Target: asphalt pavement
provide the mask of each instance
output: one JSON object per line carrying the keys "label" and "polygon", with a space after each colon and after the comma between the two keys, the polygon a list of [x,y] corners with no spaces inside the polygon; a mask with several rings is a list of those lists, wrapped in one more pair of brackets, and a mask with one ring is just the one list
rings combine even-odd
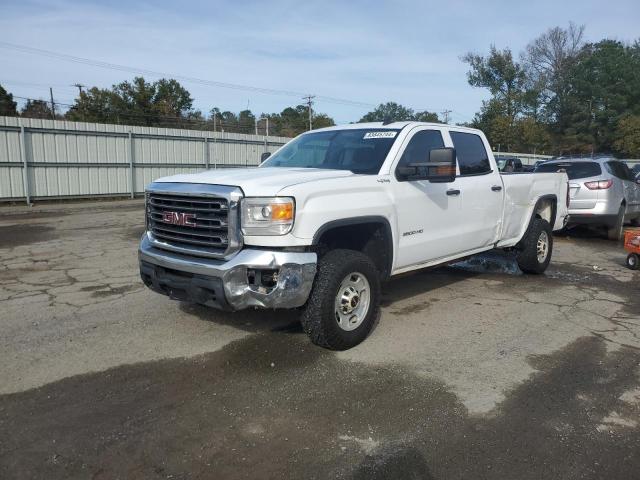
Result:
{"label": "asphalt pavement", "polygon": [[640,479],[640,275],[625,268],[623,246],[583,231],[556,237],[553,261],[544,276],[521,275],[509,254],[490,253],[453,266],[406,275],[384,285],[382,317],[367,341],[348,352],[330,352],[310,344],[299,325],[296,311],[247,311],[231,314],[172,301],[145,288],[138,277],[136,248],[143,229],[143,204],[138,200],[0,207],[0,479],[137,478],[279,479],[283,478],[414,479]]}

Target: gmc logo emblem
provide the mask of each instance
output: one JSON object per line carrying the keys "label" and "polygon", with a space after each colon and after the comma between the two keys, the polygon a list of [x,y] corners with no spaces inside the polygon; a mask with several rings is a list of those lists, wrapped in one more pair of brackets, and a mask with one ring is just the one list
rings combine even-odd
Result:
{"label": "gmc logo emblem", "polygon": [[163,214],[163,222],[176,225],[194,227],[196,226],[195,218],[195,214],[185,213],[180,212],[164,211]]}

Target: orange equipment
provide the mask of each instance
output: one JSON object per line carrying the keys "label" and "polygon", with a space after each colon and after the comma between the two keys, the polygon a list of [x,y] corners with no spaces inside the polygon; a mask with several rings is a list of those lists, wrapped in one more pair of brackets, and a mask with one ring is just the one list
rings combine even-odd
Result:
{"label": "orange equipment", "polygon": [[627,267],[633,270],[639,269],[640,264],[640,228],[625,229],[624,236],[624,249],[631,253],[627,256],[626,263]]}

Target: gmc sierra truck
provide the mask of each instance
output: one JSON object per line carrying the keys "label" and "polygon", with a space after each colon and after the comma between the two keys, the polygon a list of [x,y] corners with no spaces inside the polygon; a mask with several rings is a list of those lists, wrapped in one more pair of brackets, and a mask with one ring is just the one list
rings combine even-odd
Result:
{"label": "gmc sierra truck", "polygon": [[550,262],[553,244],[552,232],[567,223],[568,181],[566,173],[501,175],[485,135],[476,129],[415,122],[355,124],[311,131],[298,136],[262,162],[259,167],[219,169],[161,178],[146,188],[146,229],[138,249],[141,278],[148,287],[169,297],[231,311],[249,308],[301,308],[301,323],[312,342],[329,349],[348,349],[365,340],[379,314],[381,283],[396,275],[451,262],[491,249],[510,249],[524,273],[542,274]]}

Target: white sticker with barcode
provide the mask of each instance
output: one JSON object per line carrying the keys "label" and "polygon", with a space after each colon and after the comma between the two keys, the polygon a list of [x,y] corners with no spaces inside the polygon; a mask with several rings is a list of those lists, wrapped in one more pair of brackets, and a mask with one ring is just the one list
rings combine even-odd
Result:
{"label": "white sticker with barcode", "polygon": [[388,138],[394,138],[398,132],[394,131],[372,131],[374,132],[369,132],[365,133],[363,139],[367,139]]}

